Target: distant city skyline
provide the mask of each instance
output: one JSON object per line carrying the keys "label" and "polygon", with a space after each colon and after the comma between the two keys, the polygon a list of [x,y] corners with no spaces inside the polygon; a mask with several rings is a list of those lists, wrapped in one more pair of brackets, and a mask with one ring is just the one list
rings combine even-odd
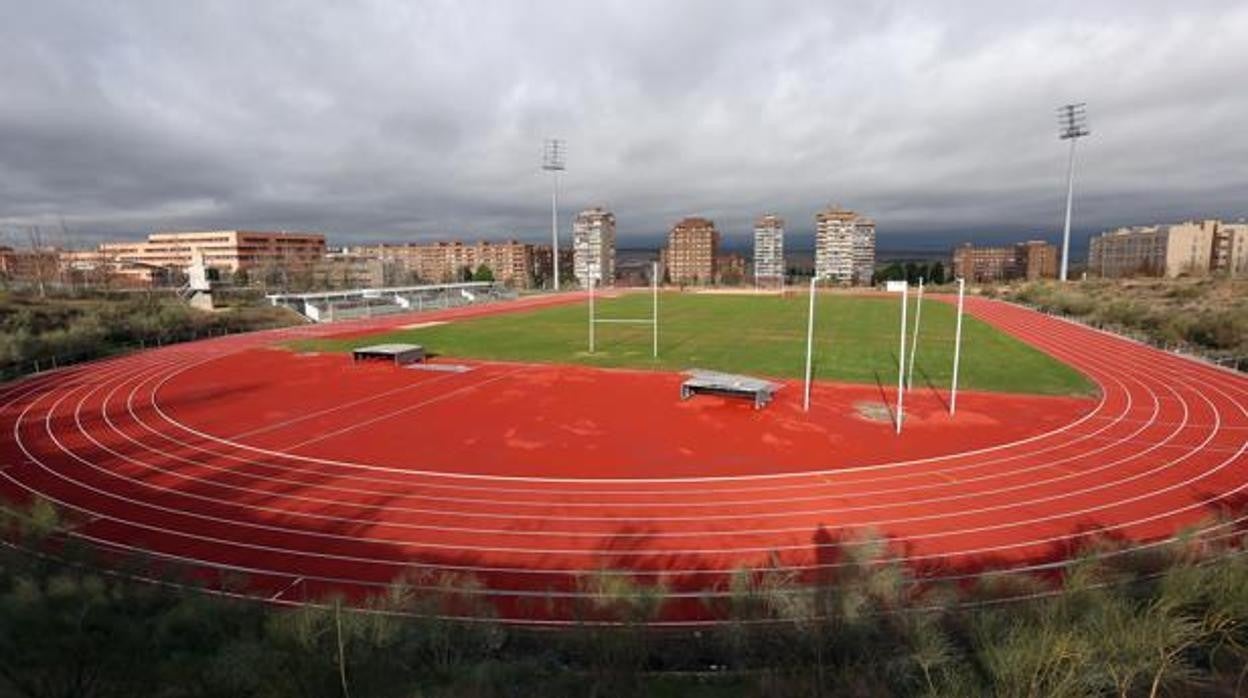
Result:
{"label": "distant city skyline", "polygon": [[0,31],[0,242],[21,243],[27,225],[82,245],[165,230],[246,229],[323,231],[334,244],[393,241],[549,239],[549,180],[540,169],[544,139],[565,139],[568,170],[560,177],[561,234],[577,211],[599,205],[615,212],[620,247],[658,246],[674,222],[693,215],[714,220],[728,250],[745,247],[756,216],[769,211],[784,216],[790,248],[809,247],[817,211],[837,201],[876,220],[879,249],[944,247],[963,241],[990,243],[1060,235],[1065,195],[1065,149],[1057,138],[1056,106],[1087,101],[1093,135],[1080,144],[1072,249],[1081,256],[1089,236],[1117,226],[1208,217],[1234,220],[1248,215],[1248,131],[1242,128],[1248,93],[1236,87],[1248,71],[1248,5],[1217,0],[1193,5],[1129,2],[787,4],[642,2],[417,5],[385,0],[366,5],[217,3],[205,5],[0,1],[9,10]]}

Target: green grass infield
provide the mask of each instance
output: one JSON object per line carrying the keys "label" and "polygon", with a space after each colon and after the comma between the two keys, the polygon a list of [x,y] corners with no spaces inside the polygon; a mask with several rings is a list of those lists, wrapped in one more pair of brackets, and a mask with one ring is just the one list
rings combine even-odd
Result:
{"label": "green grass infield", "polygon": [[[667,370],[700,368],[781,378],[803,377],[808,296],[661,293],[659,299],[659,358],[652,358],[650,325],[597,324],[595,353],[588,353],[588,308],[586,303],[452,321],[429,327],[391,331],[367,338],[299,340],[288,345],[299,351],[346,352],[363,343],[404,342],[420,344],[437,356]],[[817,297],[813,370],[815,379],[896,385],[900,302],[895,299],[823,292]],[[960,386],[976,390],[1053,395],[1087,395],[1095,392],[1095,386],[1074,369],[968,315],[964,320]],[[952,369],[956,310],[948,303],[924,300],[913,379],[916,387],[948,388]],[[614,299],[597,298],[596,315],[602,319],[648,319],[652,310],[649,293],[630,293]],[[912,296],[908,313],[909,328],[913,330],[916,306]]]}

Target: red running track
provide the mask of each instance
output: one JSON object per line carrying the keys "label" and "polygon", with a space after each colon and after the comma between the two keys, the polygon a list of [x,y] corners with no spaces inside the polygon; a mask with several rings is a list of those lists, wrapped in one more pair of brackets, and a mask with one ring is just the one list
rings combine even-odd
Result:
{"label": "red running track", "polygon": [[[141,551],[209,573],[245,572],[249,593],[289,604],[337,590],[358,598],[406,573],[421,572],[418,584],[436,585],[439,572],[471,573],[500,614],[516,621],[557,622],[571,612],[587,569],[665,583],[676,597],[672,621],[705,619],[694,599],[725,595],[727,575],[739,567],[780,567],[810,578],[842,564],[835,552],[850,532],[871,530],[887,537],[897,554],[928,579],[966,579],[990,570],[1025,571],[1058,566],[1091,535],[1108,535],[1145,546],[1166,540],[1185,527],[1208,527],[1211,513],[1242,510],[1248,481],[1248,378],[1005,303],[969,298],[967,311],[1080,369],[1101,387],[1093,402],[960,394],[958,417],[948,420],[935,393],[914,392],[914,419],[900,438],[886,425],[848,416],[855,402],[892,398],[875,387],[821,386],[811,417],[796,411],[797,389],[761,413],[713,399],[678,403],[673,375],[482,363],[466,374],[434,374],[380,366],[346,367],[341,357],[300,357],[263,348],[296,335],[369,332],[414,320],[411,316],[255,334],[180,345],[48,374],[0,387],[0,427],[13,437],[0,445],[0,492],[16,500],[40,494],[73,512],[71,534],[117,552]],[[420,320],[446,319],[576,299],[567,297],[419,315]]]}

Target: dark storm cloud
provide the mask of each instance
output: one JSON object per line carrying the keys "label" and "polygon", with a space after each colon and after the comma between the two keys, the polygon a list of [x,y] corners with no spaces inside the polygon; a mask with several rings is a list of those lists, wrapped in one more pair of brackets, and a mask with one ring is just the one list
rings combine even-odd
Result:
{"label": "dark storm cloud", "polygon": [[355,3],[4,2],[0,52],[0,229],[64,224],[79,237],[145,233],[160,228],[229,226],[325,230],[337,241],[391,238],[542,236],[548,219],[548,181],[537,168],[542,138],[555,133],[569,142],[569,168],[562,185],[563,213],[600,202],[615,209],[624,240],[655,235],[684,214],[710,215],[731,235],[742,235],[759,212],[779,211],[796,231],[808,230],[815,210],[834,201],[876,216],[883,240],[999,232],[1053,234],[1061,223],[1066,150],[1055,138],[1054,106],[1072,99],[1089,100],[1094,135],[1080,144],[1078,220],[1082,229],[1201,215],[1235,217],[1247,214],[1248,92],[1240,87],[1248,66],[1248,8],[1241,3],[844,3],[409,3],[379,1]]}

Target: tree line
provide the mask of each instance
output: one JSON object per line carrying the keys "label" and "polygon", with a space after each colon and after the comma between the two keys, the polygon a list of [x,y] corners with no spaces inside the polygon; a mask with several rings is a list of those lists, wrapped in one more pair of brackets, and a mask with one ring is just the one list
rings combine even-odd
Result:
{"label": "tree line", "polygon": [[904,280],[913,285],[917,285],[921,279],[928,285],[940,285],[953,280],[947,277],[945,268],[942,262],[904,262],[895,261],[876,271],[873,280],[873,284],[879,284],[892,280]]}

